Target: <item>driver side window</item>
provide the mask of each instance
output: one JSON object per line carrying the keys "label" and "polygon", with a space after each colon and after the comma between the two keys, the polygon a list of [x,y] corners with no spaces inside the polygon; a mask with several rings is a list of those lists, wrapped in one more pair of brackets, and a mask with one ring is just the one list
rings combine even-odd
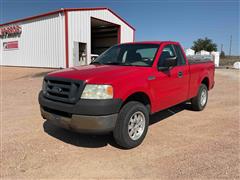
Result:
{"label": "driver side window", "polygon": [[158,63],[158,67],[163,67],[164,65],[164,61],[168,58],[176,57],[176,55],[173,45],[169,45],[165,46],[159,59]]}

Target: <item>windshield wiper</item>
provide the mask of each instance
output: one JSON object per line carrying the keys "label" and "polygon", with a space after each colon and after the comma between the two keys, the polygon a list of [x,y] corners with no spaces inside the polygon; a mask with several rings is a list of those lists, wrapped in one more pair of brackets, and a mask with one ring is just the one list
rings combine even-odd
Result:
{"label": "windshield wiper", "polygon": [[107,65],[123,65],[123,63],[115,62],[108,62],[103,64]]}
{"label": "windshield wiper", "polygon": [[94,61],[90,63],[90,65],[94,64],[98,64],[102,65],[103,64],[98,61]]}

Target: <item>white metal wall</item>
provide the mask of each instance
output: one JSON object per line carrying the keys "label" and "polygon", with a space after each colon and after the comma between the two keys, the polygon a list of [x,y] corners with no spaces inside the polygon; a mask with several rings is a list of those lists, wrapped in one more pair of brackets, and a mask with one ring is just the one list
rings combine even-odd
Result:
{"label": "white metal wall", "polygon": [[[64,17],[61,13],[49,16],[22,22],[16,24],[21,25],[22,31],[20,37],[8,38],[1,39],[0,44],[0,51],[2,59],[0,59],[0,65],[18,66],[41,67],[50,67],[54,68],[65,67],[65,47],[64,24]],[[19,44],[19,49],[13,50],[3,50],[3,42],[15,41],[17,40]]]}
{"label": "white metal wall", "polygon": [[68,28],[69,36],[69,67],[73,66],[74,57],[73,56],[74,46],[74,41],[79,42],[87,43],[87,55],[88,63],[90,63],[91,39],[91,17],[93,17],[117,24],[121,26],[121,43],[129,42],[133,42],[134,38],[134,30],[127,25],[121,20],[111,13],[110,11],[106,10],[95,10],[93,11],[72,11],[68,12],[68,20],[69,30]]}

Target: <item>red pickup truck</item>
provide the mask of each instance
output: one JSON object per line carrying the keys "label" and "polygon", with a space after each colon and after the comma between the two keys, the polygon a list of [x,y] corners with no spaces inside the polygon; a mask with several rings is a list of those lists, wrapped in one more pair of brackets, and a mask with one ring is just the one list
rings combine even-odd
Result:
{"label": "red pickup truck", "polygon": [[179,43],[167,41],[161,42],[136,42],[116,45],[107,50],[89,65],[61,70],[50,73],[44,77],[42,90],[39,94],[39,100],[42,117],[47,120],[61,127],[79,132],[94,133],[101,133],[112,132],[117,143],[124,148],[132,148],[138,146],[143,140],[147,132],[149,123],[149,115],[183,102],[190,101],[193,109],[199,111],[203,110],[207,103],[208,97],[208,90],[212,89],[214,85],[214,66],[213,62],[209,60],[204,61],[188,60],[184,52]]}

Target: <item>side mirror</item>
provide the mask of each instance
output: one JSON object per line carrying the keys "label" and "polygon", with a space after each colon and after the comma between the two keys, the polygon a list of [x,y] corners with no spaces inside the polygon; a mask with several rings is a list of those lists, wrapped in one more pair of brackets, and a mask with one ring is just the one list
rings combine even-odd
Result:
{"label": "side mirror", "polygon": [[158,69],[159,71],[163,71],[168,70],[177,65],[176,61],[176,57],[168,57],[170,58],[166,58],[163,63],[163,66],[159,66]]}

